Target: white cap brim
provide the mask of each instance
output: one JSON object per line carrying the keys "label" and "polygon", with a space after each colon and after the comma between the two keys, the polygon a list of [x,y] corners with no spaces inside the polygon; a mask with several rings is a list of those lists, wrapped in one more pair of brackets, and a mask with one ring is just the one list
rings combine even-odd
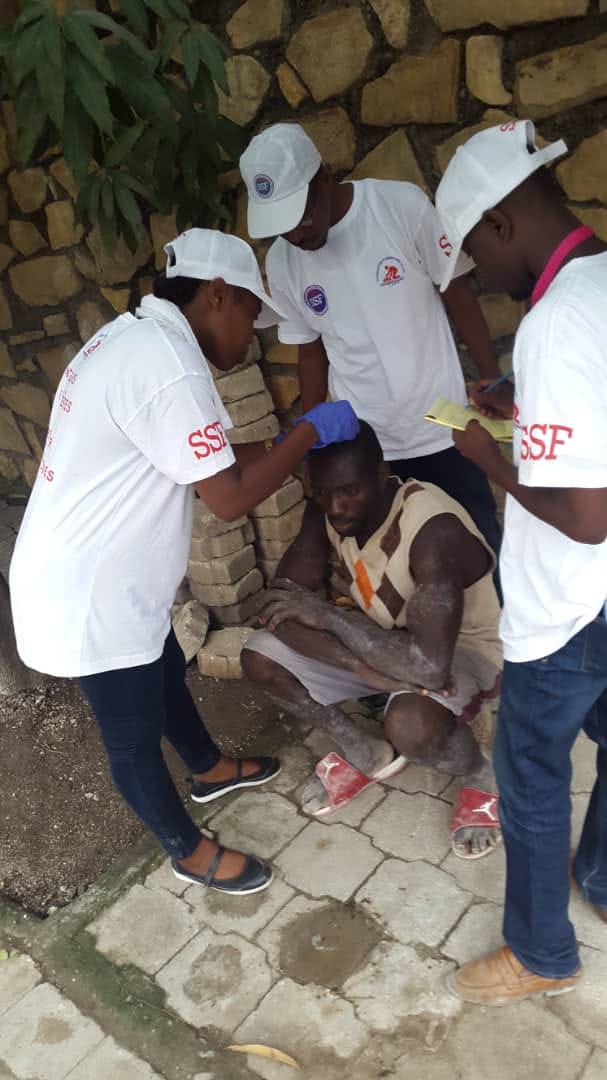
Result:
{"label": "white cap brim", "polygon": [[259,239],[278,236],[293,230],[300,222],[304,214],[308,195],[309,183],[293,194],[279,200],[269,200],[265,203],[248,198],[247,225],[249,236],[254,239]]}

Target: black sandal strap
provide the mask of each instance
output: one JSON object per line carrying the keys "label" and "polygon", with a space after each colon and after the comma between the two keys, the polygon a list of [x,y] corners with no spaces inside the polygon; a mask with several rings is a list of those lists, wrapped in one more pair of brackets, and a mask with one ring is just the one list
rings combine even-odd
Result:
{"label": "black sandal strap", "polygon": [[220,861],[226,849],[220,845],[207,871],[202,878],[203,883],[208,886],[212,883]]}
{"label": "black sandal strap", "polygon": [[237,765],[237,773],[236,780],[239,782],[242,778],[242,761],[240,758],[236,759]]}

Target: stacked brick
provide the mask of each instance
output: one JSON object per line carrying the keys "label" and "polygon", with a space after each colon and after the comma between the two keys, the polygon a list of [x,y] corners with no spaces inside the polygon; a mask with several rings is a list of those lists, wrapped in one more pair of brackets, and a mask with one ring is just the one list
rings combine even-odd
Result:
{"label": "stacked brick", "polygon": [[302,484],[297,478],[289,478],[280,489],[260,504],[252,511],[252,515],[259,566],[267,583],[274,577],[281,558],[299,531],[305,505]]}
{"label": "stacked brick", "polygon": [[214,624],[222,627],[249,622],[255,616],[258,597],[264,583],[262,575],[256,565],[256,552],[253,546],[254,534],[252,523],[245,517],[229,522],[221,521],[213,515],[199,498],[195,503],[193,534],[188,571],[188,575],[192,596],[208,608]]}

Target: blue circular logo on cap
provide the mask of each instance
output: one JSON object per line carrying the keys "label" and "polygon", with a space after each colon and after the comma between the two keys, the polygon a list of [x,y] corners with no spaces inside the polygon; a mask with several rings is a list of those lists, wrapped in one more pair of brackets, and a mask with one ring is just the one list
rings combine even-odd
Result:
{"label": "blue circular logo on cap", "polygon": [[263,174],[258,174],[254,179],[254,187],[257,195],[263,199],[270,198],[274,190],[274,183],[271,178]]}
{"label": "blue circular logo on cap", "polygon": [[328,309],[328,303],[326,295],[323,289],[317,285],[310,285],[305,289],[304,298],[306,304],[315,314],[320,316],[325,314]]}

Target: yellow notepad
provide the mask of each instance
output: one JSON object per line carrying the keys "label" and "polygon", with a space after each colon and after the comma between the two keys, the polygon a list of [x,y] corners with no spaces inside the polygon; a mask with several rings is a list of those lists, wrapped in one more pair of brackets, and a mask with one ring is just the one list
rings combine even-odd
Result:
{"label": "yellow notepad", "polygon": [[491,419],[484,416],[474,407],[468,408],[464,405],[453,402],[443,397],[439,397],[425,416],[425,420],[458,430],[464,430],[471,420],[476,420],[499,442],[511,442],[513,434],[512,420],[496,419]]}

